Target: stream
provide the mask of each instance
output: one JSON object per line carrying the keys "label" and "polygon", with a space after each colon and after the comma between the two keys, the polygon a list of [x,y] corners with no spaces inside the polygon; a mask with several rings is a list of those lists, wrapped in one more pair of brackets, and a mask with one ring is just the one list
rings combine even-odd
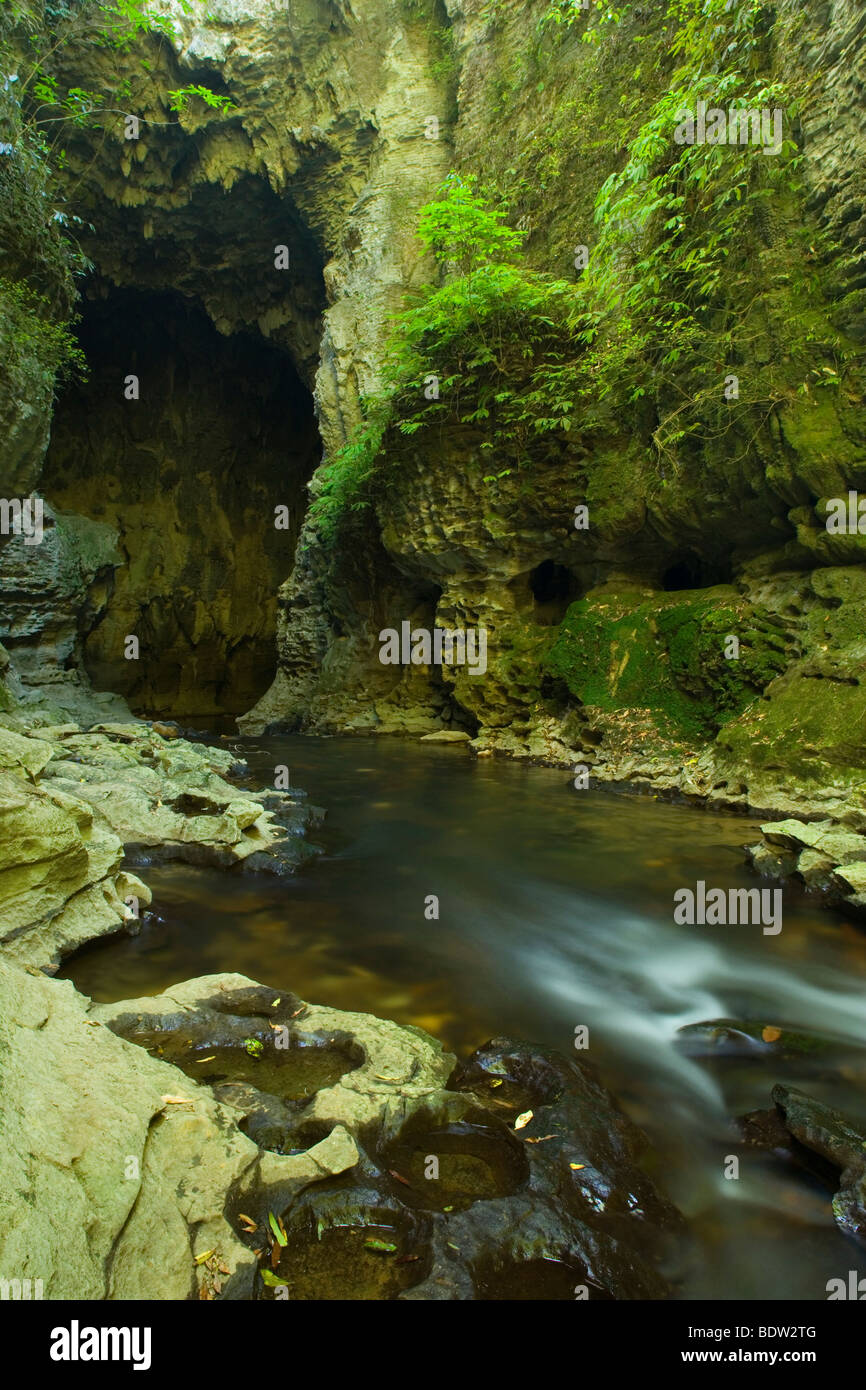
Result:
{"label": "stream", "polygon": [[[522,1037],[592,1061],[622,1106],[651,1139],[644,1166],[686,1214],[696,1241],[673,1274],[684,1298],[825,1300],[827,1279],[866,1273],[866,1253],[837,1232],[828,1189],[773,1157],[742,1146],[730,1117],[769,1106],[772,1084],[784,1081],[866,1119],[866,932],[793,885],[785,885],[783,930],[766,936],[759,926],[677,926],[673,920],[673,894],[680,887],[755,887],[741,848],[754,840],[756,822],[610,790],[575,791],[568,771],[469,756],[464,747],[386,740],[282,736],[235,742],[260,785],[273,785],[275,765],[289,765],[291,781],[328,815],[311,837],[325,852],[291,879],[170,864],[140,870],[154,892],[151,918],[137,936],[121,934],[83,950],[60,972],[99,1002],[154,993],[191,976],[234,970],[312,1001],[420,1025],[463,1055],[496,1034]],[[680,1026],[719,1018],[744,1019],[819,1033],[836,1040],[826,1053],[787,1061],[765,1055],[688,1057],[675,1037]],[[725,1155],[740,1155],[740,1178],[724,1178]],[[589,1028],[589,1050],[574,1054],[575,1028]],[[425,898],[439,897],[439,920],[425,917]]]}

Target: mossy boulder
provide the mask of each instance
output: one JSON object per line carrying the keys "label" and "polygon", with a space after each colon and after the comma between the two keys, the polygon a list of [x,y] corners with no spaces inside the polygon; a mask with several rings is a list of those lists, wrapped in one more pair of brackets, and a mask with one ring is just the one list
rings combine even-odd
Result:
{"label": "mossy boulder", "polygon": [[750,705],[787,664],[790,640],[784,625],[774,615],[742,599],[734,590],[719,586],[714,589],[644,597],[645,591],[592,594],[570,606],[545,663],[550,674],[563,680],[580,703],[610,712],[632,707],[649,711],[662,734],[711,737],[724,722]]}

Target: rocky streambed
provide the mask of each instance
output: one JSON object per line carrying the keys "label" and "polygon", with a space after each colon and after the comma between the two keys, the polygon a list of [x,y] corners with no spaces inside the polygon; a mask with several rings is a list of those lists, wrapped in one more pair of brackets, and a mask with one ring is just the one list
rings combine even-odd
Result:
{"label": "rocky streambed", "polygon": [[[294,988],[309,966],[290,933],[283,961],[275,937],[256,935],[263,981],[229,969],[172,983],[135,998],[91,1000],[68,979],[51,978],[63,961],[87,978],[83,944],[104,938],[106,959],[157,929],[148,880],[181,873],[219,885],[241,941],[264,883],[283,894],[281,912],[304,919],[306,888],[332,874],[328,890],[342,900],[340,877],[366,858],[340,856],[319,811],[299,792],[256,791],[267,766],[288,758],[330,795],[320,739],[240,751],[179,736],[175,727],[130,722],[92,727],[47,724],[28,733],[10,719],[2,730],[4,861],[0,873],[4,950],[0,980],[3,1062],[0,1274],[42,1280],[46,1297],[88,1299],[669,1299],[694,1291],[692,1267],[706,1256],[706,1206],[725,1208],[720,1193],[695,1201],[710,1168],[705,1149],[683,1156],[689,1141],[675,1110],[701,1065],[709,1076],[752,1074],[723,1095],[728,1119],[707,1110],[691,1119],[713,1131],[698,1142],[756,1169],[801,1186],[799,1221],[863,1238],[866,1126],[827,1102],[857,1094],[866,1042],[852,1022],[841,1038],[727,1018],[681,1025],[663,1062],[644,1041],[653,1068],[682,1067],[668,1091],[668,1122],[657,1113],[659,1090],[632,1080],[609,1038],[646,1029],[650,1005],[623,1021],[623,997],[596,977],[594,1009],[586,990],[590,960],[559,959],[558,986],[578,991],[565,1010],[606,1040],[569,1056],[567,1028],[531,1003],[540,968],[550,971],[549,902],[535,912],[535,946],[522,965],[523,999],[494,1011],[533,1043],[495,1035],[459,1058],[425,1028],[377,1016],[379,1001],[358,975],[341,992],[372,1005],[370,1013],[309,1002]],[[378,757],[342,741],[329,756],[344,785],[380,764],[377,787],[364,790],[363,823],[388,841],[393,863],[412,875],[414,858],[392,827],[407,816],[387,778],[423,776],[434,815],[440,775],[454,798],[473,766],[495,790],[524,770],[472,762],[463,748],[430,746],[417,767],[393,745]],[[476,927],[462,879],[453,880],[465,949],[471,949]],[[518,795],[524,813],[545,832],[537,782],[529,778]],[[209,952],[209,926],[187,919],[184,930],[191,959]],[[502,919],[488,961],[508,960],[516,945]],[[466,861],[477,881],[494,881],[486,854]],[[327,857],[296,880],[289,875],[323,849]],[[438,845],[429,839],[428,871],[438,883]],[[502,826],[489,840],[514,859]],[[586,943],[595,960],[605,953],[597,931]],[[828,1252],[811,1296],[822,1298]],[[549,800],[554,772],[536,770]],[[806,1214],[820,1188],[824,1215]],[[674,810],[658,806],[660,835]],[[636,941],[625,928],[619,944],[634,953]],[[599,1078],[614,1078],[622,1106]],[[666,1125],[678,1133],[673,1149],[662,1138]],[[352,924],[363,948],[364,918]],[[682,1006],[694,1017],[700,995]]]}

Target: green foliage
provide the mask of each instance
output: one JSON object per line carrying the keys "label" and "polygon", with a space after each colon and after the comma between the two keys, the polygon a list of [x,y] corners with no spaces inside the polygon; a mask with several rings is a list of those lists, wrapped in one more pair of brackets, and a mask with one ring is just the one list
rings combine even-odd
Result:
{"label": "green foliage", "polygon": [[[419,239],[443,269],[443,283],[422,288],[398,316],[386,356],[384,390],[366,404],[365,425],[324,469],[322,488],[310,512],[324,540],[333,541],[340,513],[366,505],[364,489],[381,463],[382,445],[389,427],[407,436],[435,422],[456,421],[483,429],[482,449],[506,454],[517,462],[528,457],[527,444],[532,436],[569,427],[568,405],[554,376],[552,388],[547,382],[574,335],[570,319],[575,303],[575,286],[528,270],[522,263],[523,234],[506,225],[507,207],[472,180],[451,175],[440,190],[440,198],[421,211]],[[429,401],[425,395],[432,376],[438,377],[439,399]]]}
{"label": "green foliage", "polygon": [[317,475],[318,491],[310,507],[309,518],[315,525],[320,541],[327,546],[335,542],[341,524],[347,513],[358,511],[369,505],[369,499],[365,494],[366,485],[373,476],[390,416],[390,398],[384,396],[361,399],[364,420],[350,441],[329,460]]}
{"label": "green foliage", "polygon": [[[465,425],[496,460],[490,480],[531,463],[544,436],[559,437],[628,428],[652,449],[660,481],[710,449],[732,460],[748,451],[775,411],[820,382],[826,394],[846,385],[849,351],[830,326],[820,277],[821,239],[802,213],[801,157],[794,139],[798,108],[784,84],[767,76],[771,65],[768,12],[761,0],[669,0],[653,59],[665,78],[648,110],[635,101],[625,162],[604,184],[595,200],[597,239],[581,277],[570,282],[528,267],[523,254],[524,233],[511,226],[511,207],[496,190],[454,173],[421,215],[419,237],[440,266],[440,279],[408,297],[389,347],[375,431],[366,430],[329,465],[327,506],[333,523],[343,495],[358,507],[374,474],[386,481],[399,437],[434,427]],[[676,132],[700,101],[725,110],[784,111],[781,151],[767,154],[761,144],[678,144]],[[599,3],[590,17],[597,28],[619,24],[632,6]],[[745,364],[735,408],[724,395],[725,378]],[[564,2],[554,6],[564,24],[587,13]],[[436,375],[439,398],[427,399],[424,386]]]}
{"label": "green foliage", "polygon": [[551,0],[551,4],[542,17],[540,24],[542,29],[559,27],[568,30],[582,20],[593,19],[598,22],[585,31],[582,37],[585,42],[598,43],[605,28],[618,24],[629,7],[630,0],[626,0],[617,6],[612,5],[606,0]]}
{"label": "green foliage", "polygon": [[[75,277],[93,267],[78,245],[76,234],[84,225],[68,203],[59,175],[65,166],[64,133],[77,127],[103,128],[122,119],[132,99],[132,80],[109,77],[103,90],[91,90],[63,81],[61,59],[68,46],[83,45],[123,52],[145,40],[158,43],[176,28],[172,17],[153,13],[136,0],[6,0],[0,8],[0,145],[0,298],[5,315],[3,393],[26,394],[28,381],[40,391],[68,373],[84,371],[83,359],[68,329],[76,296]],[[231,105],[229,98],[197,83],[169,93],[170,111],[178,113],[193,99],[221,112]],[[192,10],[186,0],[180,0],[184,13]]]}
{"label": "green foliage", "polygon": [[217,93],[202,84],[193,84],[174,90],[170,90],[167,94],[170,99],[170,109],[177,112],[183,111],[191,99],[195,98],[201,100],[210,108],[225,111],[233,108],[234,104],[229,96]]}
{"label": "green foliage", "polygon": [[55,385],[74,375],[86,376],[86,360],[67,324],[53,321],[51,306],[45,298],[38,295],[21,282],[0,278],[0,378],[3,395],[32,401],[35,393],[49,396]]}

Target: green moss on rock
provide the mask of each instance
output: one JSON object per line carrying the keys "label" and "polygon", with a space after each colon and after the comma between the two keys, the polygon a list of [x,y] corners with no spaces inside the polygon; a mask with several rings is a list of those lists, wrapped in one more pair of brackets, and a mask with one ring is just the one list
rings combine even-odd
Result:
{"label": "green moss on rock", "polygon": [[[590,596],[570,606],[547,659],[549,673],[566,681],[569,691],[584,704],[610,712],[632,707],[649,711],[660,732],[668,736],[709,737],[731,716],[747,707],[788,663],[785,629],[768,613],[740,599],[732,589],[718,588],[641,600],[640,593]],[[739,641],[739,658],[725,655],[731,636]]]}

